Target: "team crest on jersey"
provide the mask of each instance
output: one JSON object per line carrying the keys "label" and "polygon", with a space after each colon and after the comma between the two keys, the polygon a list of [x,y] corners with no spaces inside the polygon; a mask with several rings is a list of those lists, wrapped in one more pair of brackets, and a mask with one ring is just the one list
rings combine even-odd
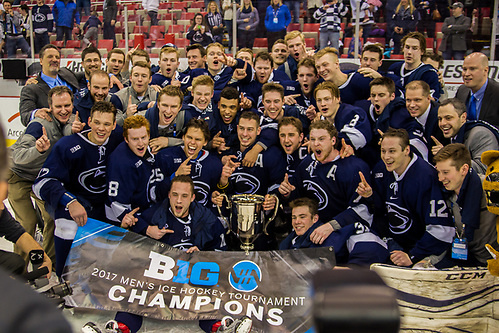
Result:
{"label": "team crest on jersey", "polygon": [[218,81],[220,79],[220,75],[216,74],[218,75],[215,75],[213,79],[214,81]]}
{"label": "team crest on jersey", "polygon": [[252,194],[258,191],[260,187],[260,181],[254,176],[247,173],[234,172],[231,177],[233,179],[237,192],[243,194]]}
{"label": "team crest on jersey", "polygon": [[317,177],[314,175],[313,174],[317,165],[318,161],[313,161],[308,165],[310,166],[307,166],[306,170],[309,174],[311,178]]}
{"label": "team crest on jersey", "polygon": [[318,209],[321,210],[327,207],[328,203],[328,199],[327,195],[323,189],[316,183],[309,180],[303,180],[303,185],[306,191],[310,192],[311,194],[317,198],[318,204]]}
{"label": "team crest on jersey", "polygon": [[386,202],[388,215],[387,215],[389,223],[389,227],[390,231],[394,234],[403,234],[411,228],[412,224],[412,219],[410,218],[410,214],[408,210],[397,205],[391,202]]}
{"label": "team crest on jersey", "polygon": [[398,196],[398,182],[395,181],[389,185],[389,187],[392,191],[391,199],[396,199]]}
{"label": "team crest on jersey", "polygon": [[200,203],[200,204],[205,205],[208,200],[210,191],[210,189],[209,185],[203,182],[198,181],[194,181],[194,186],[196,198],[195,200]]}
{"label": "team crest on jersey", "polygon": [[107,187],[106,174],[106,166],[99,166],[99,167],[88,170],[84,172],[79,175],[78,180],[79,184],[89,192],[97,194],[104,193]]}

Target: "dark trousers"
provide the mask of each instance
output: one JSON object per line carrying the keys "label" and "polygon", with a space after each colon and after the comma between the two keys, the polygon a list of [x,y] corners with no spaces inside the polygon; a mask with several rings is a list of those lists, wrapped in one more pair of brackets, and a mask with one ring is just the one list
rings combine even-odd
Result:
{"label": "dark trousers", "polygon": [[59,41],[65,40],[65,41],[73,39],[72,38],[72,28],[63,26],[57,26],[56,29],[56,33],[57,35],[56,40]]}
{"label": "dark trousers", "polygon": [[151,26],[155,26],[158,25],[158,12],[156,11],[148,11],[148,16],[150,17],[151,21]]}
{"label": "dark trousers", "polygon": [[233,30],[232,20],[224,20],[225,25],[228,33],[229,38],[228,43],[229,48],[233,47],[232,46],[233,33],[232,28]]}
{"label": "dark trousers", "polygon": [[247,30],[238,30],[238,40],[239,48],[247,48],[252,49],[253,47],[255,36],[255,31]]}
{"label": "dark trousers", "polygon": [[126,325],[130,330],[133,333],[137,332],[141,327],[142,326],[143,318],[142,316],[130,313],[124,312],[117,312],[115,319],[118,322],[120,322]]}
{"label": "dark trousers", "polygon": [[35,33],[34,41],[35,53],[39,53],[40,49],[44,46],[48,44],[49,44],[49,37],[48,32],[46,32],[41,34]]}
{"label": "dark trousers", "polygon": [[279,39],[284,39],[284,38],[286,34],[286,30],[283,30],[279,31],[269,31],[267,32],[268,46],[268,51],[271,52],[273,44]]}
{"label": "dark trousers", "polygon": [[0,267],[4,269],[6,271],[13,274],[20,275],[24,273],[25,262],[24,261],[20,255],[13,253],[0,250]]}
{"label": "dark trousers", "polygon": [[115,26],[112,26],[110,22],[104,22],[103,27],[103,39],[112,39],[113,41],[113,46],[116,47],[115,28]]}

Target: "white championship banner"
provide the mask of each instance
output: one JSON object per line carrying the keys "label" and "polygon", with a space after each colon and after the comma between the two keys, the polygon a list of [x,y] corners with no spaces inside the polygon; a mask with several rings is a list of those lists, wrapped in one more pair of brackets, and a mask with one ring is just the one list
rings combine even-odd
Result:
{"label": "white championship banner", "polygon": [[168,320],[220,319],[226,315],[237,317],[245,315],[253,319],[253,332],[306,332],[312,329],[311,277],[316,271],[335,267],[333,248],[322,248],[298,250],[249,252],[197,252],[189,254],[147,237],[90,218],[85,227],[80,227],[74,241],[63,276],[75,291],[67,300],[68,304],[75,307],[129,312],[153,318]]}

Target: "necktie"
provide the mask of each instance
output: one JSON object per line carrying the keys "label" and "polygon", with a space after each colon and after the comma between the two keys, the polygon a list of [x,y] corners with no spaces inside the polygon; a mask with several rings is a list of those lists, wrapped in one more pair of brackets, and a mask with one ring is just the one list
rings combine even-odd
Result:
{"label": "necktie", "polygon": [[468,112],[468,119],[471,120],[477,120],[476,103],[476,99],[473,93],[471,95]]}

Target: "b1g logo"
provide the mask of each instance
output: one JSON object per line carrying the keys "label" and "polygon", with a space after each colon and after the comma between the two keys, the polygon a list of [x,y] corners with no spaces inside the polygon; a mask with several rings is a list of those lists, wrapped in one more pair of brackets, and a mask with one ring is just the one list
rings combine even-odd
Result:
{"label": "b1g logo", "polygon": [[250,261],[244,260],[237,263],[233,266],[232,270],[229,274],[229,282],[232,287],[238,291],[243,292],[250,292],[254,290],[258,287],[258,281],[261,281],[261,271],[258,265]]}

